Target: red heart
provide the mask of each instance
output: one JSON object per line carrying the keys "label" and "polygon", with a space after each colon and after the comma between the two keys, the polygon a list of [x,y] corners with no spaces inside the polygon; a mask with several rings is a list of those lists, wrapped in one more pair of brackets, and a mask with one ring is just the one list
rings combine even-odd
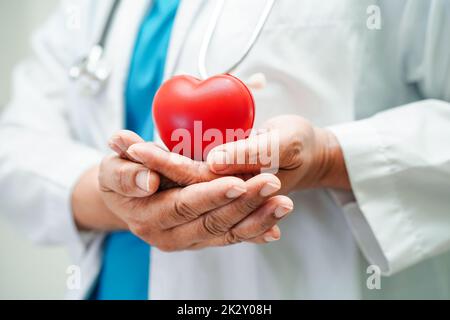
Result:
{"label": "red heart", "polygon": [[255,113],[254,102],[251,92],[239,79],[227,74],[215,76],[203,81],[190,76],[177,76],[164,83],[155,95],[153,106],[153,112],[155,123],[161,138],[169,150],[197,160],[204,160],[211,149],[216,146],[225,143],[247,138],[253,126]]}

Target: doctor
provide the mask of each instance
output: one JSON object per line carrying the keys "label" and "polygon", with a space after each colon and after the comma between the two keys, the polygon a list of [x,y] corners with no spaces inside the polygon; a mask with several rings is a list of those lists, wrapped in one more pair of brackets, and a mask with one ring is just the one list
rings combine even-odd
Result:
{"label": "doctor", "polygon": [[[64,2],[59,10],[35,36],[33,42],[34,56],[18,67],[14,75],[14,97],[2,118],[0,129],[0,201],[3,211],[36,242],[66,244],[82,271],[82,289],[68,292],[68,298],[135,298],[139,299],[216,298],[450,298],[450,146],[450,44],[450,5],[446,0],[420,1],[377,1],[383,17],[381,30],[368,27],[366,9],[375,2],[356,0],[328,2],[277,0],[253,48],[232,73],[244,80],[261,71],[267,76],[267,87],[254,93],[257,111],[256,126],[280,132],[280,174],[261,174],[245,181],[233,176],[244,171],[253,175],[258,168],[219,163],[224,153],[236,157],[236,150],[245,155],[249,150],[229,144],[213,150],[206,163],[199,163],[171,154],[156,145],[142,142],[154,138],[149,106],[161,81],[177,74],[199,75],[197,61],[206,29],[216,8],[215,1],[122,1],[113,18],[103,57],[113,69],[105,86],[96,95],[84,95],[83,83],[70,81],[67,70],[99,40],[113,2],[86,1]],[[223,73],[240,58],[264,11],[263,0],[225,1],[205,61],[209,74]],[[384,275],[380,290],[366,292],[367,263],[375,265]],[[77,8],[82,22],[79,29],[67,27],[67,8]],[[109,155],[108,143],[117,155]],[[255,147],[252,139],[246,146]]]}

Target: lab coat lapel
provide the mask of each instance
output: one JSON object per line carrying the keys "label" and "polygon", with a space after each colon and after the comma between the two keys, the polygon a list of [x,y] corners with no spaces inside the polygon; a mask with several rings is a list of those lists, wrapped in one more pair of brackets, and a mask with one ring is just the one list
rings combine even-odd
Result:
{"label": "lab coat lapel", "polygon": [[105,115],[109,121],[105,121],[109,127],[107,128],[106,132],[108,136],[117,130],[123,128],[124,124],[125,94],[125,87],[136,36],[143,17],[146,13],[151,3],[151,0],[128,0],[122,2],[114,20],[105,52],[106,59],[113,69],[106,92],[107,102],[109,105],[105,106]]}
{"label": "lab coat lapel", "polygon": [[185,1],[183,0],[180,4],[174,25],[169,46],[169,49],[166,61],[165,74],[165,79],[170,78],[174,74],[177,64],[188,34],[192,29],[192,24],[195,23],[195,17],[198,17],[200,11],[207,2],[204,0],[191,0]]}
{"label": "lab coat lapel", "polygon": [[[172,31],[169,45],[169,49],[167,54],[164,75],[164,80],[166,80],[173,76],[176,68],[185,43],[186,38],[191,29],[192,24],[196,21],[193,19],[197,16],[205,3],[205,0],[190,0],[186,1],[182,0],[178,9],[177,14]],[[154,133],[154,141],[163,145],[164,145],[159,135],[159,133],[155,128]]]}

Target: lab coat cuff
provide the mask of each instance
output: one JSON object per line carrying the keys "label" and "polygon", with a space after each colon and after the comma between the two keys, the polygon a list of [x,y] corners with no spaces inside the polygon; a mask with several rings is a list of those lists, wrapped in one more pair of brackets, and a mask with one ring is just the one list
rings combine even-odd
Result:
{"label": "lab coat cuff", "polygon": [[423,259],[423,254],[417,239],[416,231],[411,225],[410,219],[398,203],[396,188],[391,172],[394,168],[389,159],[388,152],[389,147],[378,132],[372,118],[350,123],[333,126],[329,128],[336,136],[341,145],[356,202],[350,201],[347,195],[346,201],[342,201],[345,197],[337,193],[333,195],[342,206],[344,213],[356,240],[362,252],[370,264],[378,266],[383,275],[390,275],[411,265]]}

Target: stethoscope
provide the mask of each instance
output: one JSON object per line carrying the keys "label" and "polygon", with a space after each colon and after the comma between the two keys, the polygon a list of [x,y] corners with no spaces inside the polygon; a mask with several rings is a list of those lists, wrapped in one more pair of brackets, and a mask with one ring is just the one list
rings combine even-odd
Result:
{"label": "stethoscope", "polygon": [[[83,86],[83,93],[90,95],[95,95],[101,91],[108,79],[111,73],[111,69],[104,59],[105,52],[105,46],[111,31],[112,23],[122,0],[114,0],[109,12],[98,42],[92,47],[87,55],[78,61],[70,68],[69,73],[70,79],[80,82]],[[202,79],[208,79],[207,65],[207,57],[211,42],[214,35],[225,4],[225,0],[217,0],[217,3],[206,30],[200,49],[198,60],[198,70]],[[252,34],[239,59],[223,73],[232,73],[246,58],[254,46],[262,32],[275,3],[276,0],[267,0],[266,4],[259,20]],[[202,7],[206,4],[206,0],[204,0]]]}

